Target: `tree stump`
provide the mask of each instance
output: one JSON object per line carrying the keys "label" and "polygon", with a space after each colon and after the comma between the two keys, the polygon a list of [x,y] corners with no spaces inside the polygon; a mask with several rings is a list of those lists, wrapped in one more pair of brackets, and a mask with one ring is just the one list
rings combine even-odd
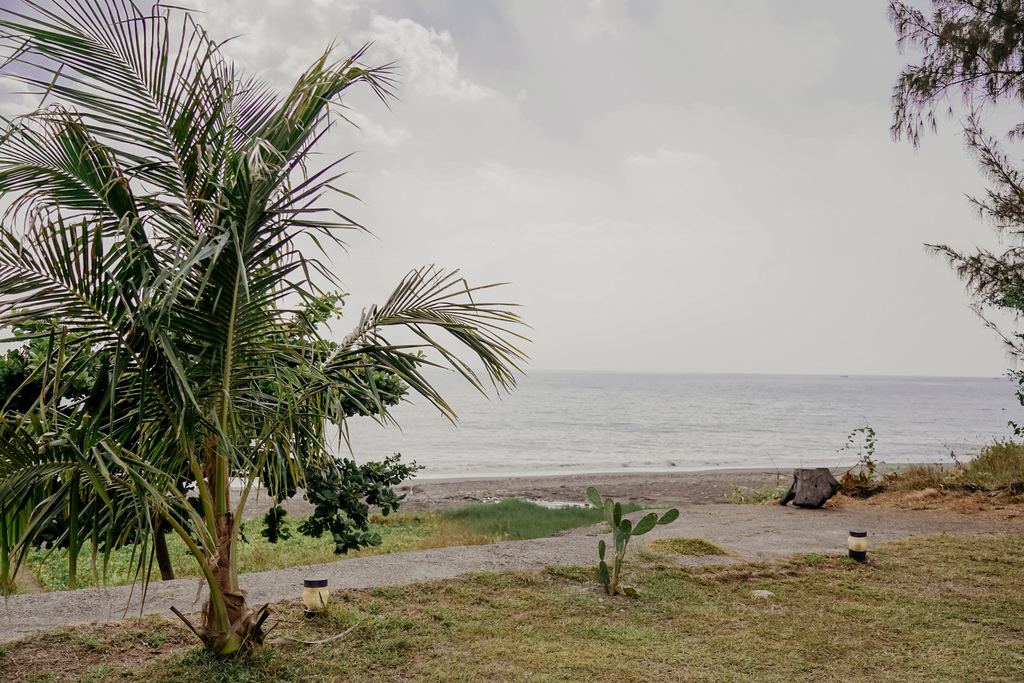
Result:
{"label": "tree stump", "polygon": [[785,505],[791,501],[796,506],[802,507],[819,508],[839,491],[839,484],[828,468],[816,468],[814,469],[795,469],[793,473],[793,483],[780,504]]}

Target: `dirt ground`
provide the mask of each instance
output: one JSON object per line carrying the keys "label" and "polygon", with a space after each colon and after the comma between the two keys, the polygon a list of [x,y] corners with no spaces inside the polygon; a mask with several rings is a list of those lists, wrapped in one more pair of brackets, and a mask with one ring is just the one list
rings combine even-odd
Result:
{"label": "dirt ground", "polygon": [[[409,484],[405,507],[414,511],[453,507],[474,501],[496,500],[509,495],[549,502],[583,502],[585,487],[595,485],[601,494],[619,499],[678,506],[681,514],[674,523],[657,527],[645,539],[676,536],[704,538],[726,548],[731,555],[715,561],[731,562],[737,559],[764,560],[795,553],[845,553],[849,529],[868,529],[870,548],[903,537],[939,533],[955,534],[1024,532],[1024,505],[1000,495],[947,496],[937,492],[863,501],[840,500],[819,510],[796,509],[790,506],[707,504],[727,496],[732,486],[773,487],[778,480],[775,472],[713,470],[709,472],[636,473],[481,479],[419,480]],[[454,577],[469,571],[511,569],[533,571],[550,564],[594,564],[598,532],[594,527],[566,531],[552,538],[426,550],[343,560],[322,565],[243,575],[240,580],[252,605],[291,599],[300,595],[304,578],[327,578],[332,589],[361,588]],[[201,602],[196,579],[151,583],[144,606],[140,602],[141,588],[131,586],[12,596],[0,621],[0,643],[30,632],[78,622],[117,621],[126,616],[154,613],[168,615],[172,606],[192,613]]]}

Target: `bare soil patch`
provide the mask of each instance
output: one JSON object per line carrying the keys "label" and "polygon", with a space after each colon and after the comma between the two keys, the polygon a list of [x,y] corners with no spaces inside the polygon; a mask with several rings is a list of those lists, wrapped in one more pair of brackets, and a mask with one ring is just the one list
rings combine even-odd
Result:
{"label": "bare soil patch", "polygon": [[143,619],[129,619],[119,622],[88,623],[74,624],[6,645],[0,663],[4,681],[27,681],[43,675],[50,675],[46,680],[79,681],[91,676],[100,681],[104,676],[130,677],[134,671],[145,669],[157,658],[187,651],[198,645],[197,638],[182,626],[162,617],[154,616]]}

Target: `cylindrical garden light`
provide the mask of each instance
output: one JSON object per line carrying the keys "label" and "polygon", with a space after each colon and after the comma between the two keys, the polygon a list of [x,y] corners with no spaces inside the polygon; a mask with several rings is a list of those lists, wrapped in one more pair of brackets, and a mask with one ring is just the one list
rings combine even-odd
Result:
{"label": "cylindrical garden light", "polygon": [[859,562],[863,562],[866,560],[867,544],[867,530],[855,529],[849,532],[848,546],[849,548],[849,557]]}
{"label": "cylindrical garden light", "polygon": [[312,615],[320,613],[325,610],[329,597],[329,592],[327,588],[328,580],[324,579],[308,580],[304,580],[304,588],[301,599],[305,607],[305,611],[307,615]]}

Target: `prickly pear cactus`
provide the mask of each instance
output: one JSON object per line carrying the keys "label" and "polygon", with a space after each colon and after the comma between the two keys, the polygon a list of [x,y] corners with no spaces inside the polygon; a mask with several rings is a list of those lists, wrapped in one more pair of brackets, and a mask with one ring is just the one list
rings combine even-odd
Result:
{"label": "prickly pear cactus", "polygon": [[649,513],[634,525],[629,519],[622,519],[621,504],[614,502],[612,498],[602,499],[595,487],[589,487],[586,492],[588,500],[597,507],[604,510],[606,520],[612,528],[614,547],[614,557],[610,571],[605,559],[606,545],[604,540],[599,541],[599,563],[596,574],[597,581],[602,584],[609,596],[620,592],[634,594],[632,590],[624,591],[619,588],[620,569],[630,537],[644,534],[652,530],[655,526],[668,524],[678,518],[679,512],[674,508],[669,510],[659,518],[656,513]]}
{"label": "prickly pear cactus", "polygon": [[598,547],[599,553],[599,563],[596,576],[598,582],[605,586],[607,588],[610,583],[610,576],[608,567],[604,559],[606,548],[605,540],[601,540]]}

